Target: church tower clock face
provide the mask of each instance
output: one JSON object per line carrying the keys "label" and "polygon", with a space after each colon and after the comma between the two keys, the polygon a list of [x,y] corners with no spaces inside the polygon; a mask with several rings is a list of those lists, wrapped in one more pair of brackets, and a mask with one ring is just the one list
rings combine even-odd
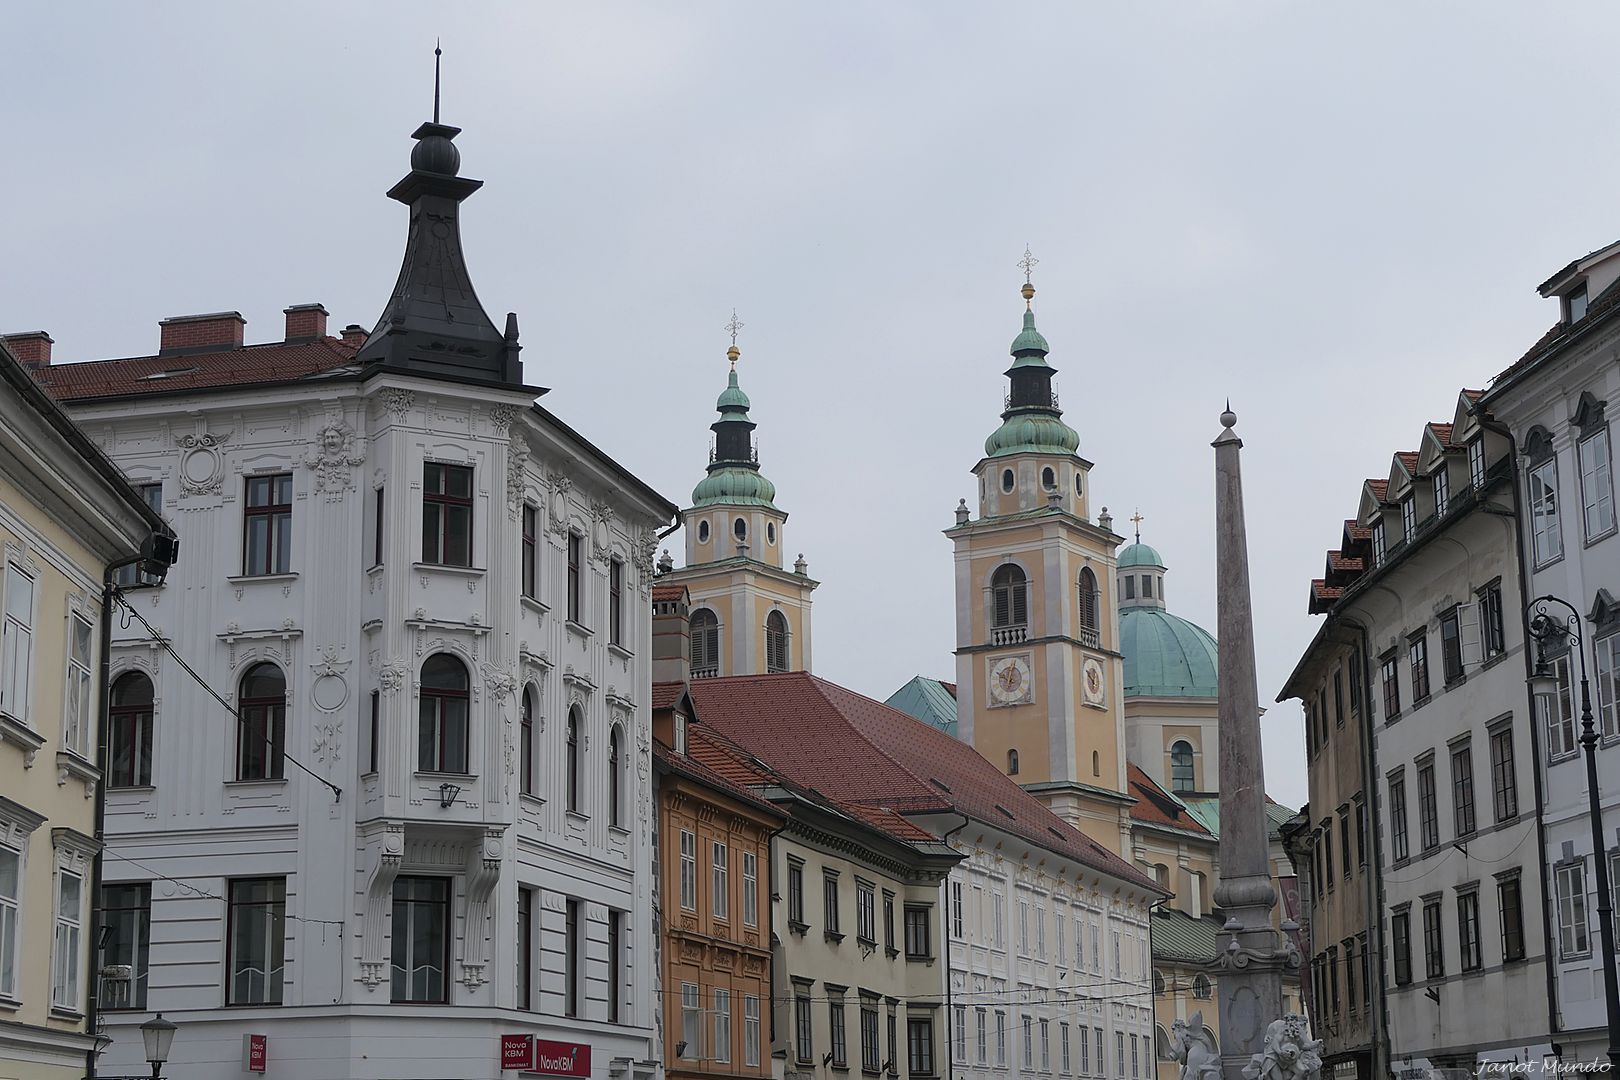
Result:
{"label": "church tower clock face", "polygon": [[1102,665],[1095,657],[1085,657],[1082,667],[1083,702],[1090,705],[1102,706],[1105,702],[1105,683]]}
{"label": "church tower clock face", "polygon": [[990,662],[988,685],[992,705],[1002,706],[1027,703],[1032,700],[1032,684],[1029,657],[1020,655],[996,658]]}

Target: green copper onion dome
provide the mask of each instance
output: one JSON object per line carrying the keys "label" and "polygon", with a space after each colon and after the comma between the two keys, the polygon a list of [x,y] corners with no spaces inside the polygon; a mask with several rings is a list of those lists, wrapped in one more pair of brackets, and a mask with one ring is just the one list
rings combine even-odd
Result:
{"label": "green copper onion dome", "polygon": [[1075,430],[1063,422],[1050,379],[1056,371],[1045,361],[1050,345],[1036,327],[1030,302],[1036,290],[1027,282],[1020,291],[1026,301],[1022,330],[1012,343],[1011,352],[1015,360],[1006,372],[1010,382],[1006,408],[1002,414],[1003,424],[985,440],[985,455],[991,458],[1026,453],[1072,456],[1079,450],[1079,436]]}
{"label": "green copper onion dome", "polygon": [[740,388],[736,371],[734,367],[729,374],[727,388],[718,397],[716,406],[717,410],[723,413],[729,411],[736,410],[746,414],[751,405],[749,398]]}
{"label": "green copper onion dome", "polygon": [[1013,341],[1010,351],[1012,356],[1022,358],[1021,353],[1038,353],[1042,359],[1050,350],[1048,342],[1035,326],[1032,309],[1026,309],[1023,319],[1023,329]]}
{"label": "green copper onion dome", "polygon": [[985,442],[985,453],[988,458],[1023,453],[1042,453],[1068,455],[1078,453],[1079,435],[1058,417],[1015,413],[1007,418]]}
{"label": "green copper onion dome", "polygon": [[775,485],[760,473],[752,433],[756,426],[749,416],[750,400],[740,387],[736,367],[740,352],[734,342],[727,354],[731,364],[727,386],[715,402],[719,418],[710,428],[715,434],[715,446],[706,475],[693,490],[693,508],[712,505],[757,506],[774,510]]}
{"label": "green copper onion dome", "polygon": [[759,506],[774,509],[775,486],[755,468],[727,466],[713,469],[693,490],[693,507],[717,504]]}

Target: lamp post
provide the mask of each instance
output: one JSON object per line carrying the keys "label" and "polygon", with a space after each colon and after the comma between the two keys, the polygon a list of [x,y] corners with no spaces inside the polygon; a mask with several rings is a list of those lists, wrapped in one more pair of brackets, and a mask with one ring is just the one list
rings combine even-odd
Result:
{"label": "lamp post", "polygon": [[161,1071],[168,1058],[177,1025],[164,1019],[160,1012],[155,1017],[140,1026],[145,1047],[146,1057],[152,1068],[152,1080],[161,1080]]}
{"label": "lamp post", "polygon": [[[1597,758],[1598,739],[1590,702],[1580,615],[1572,605],[1557,596],[1543,595],[1530,602],[1528,631],[1538,644],[1537,664],[1530,681],[1534,697],[1546,695],[1556,698],[1559,683],[1547,657],[1548,644],[1563,641],[1572,646],[1580,660],[1581,745],[1586,756],[1588,812],[1592,834],[1600,941],[1599,959],[1603,963],[1610,1064],[1620,1066],[1620,981],[1617,977],[1611,887],[1608,873],[1599,789]],[[1548,611],[1548,605],[1556,605],[1569,613],[1561,617]]]}

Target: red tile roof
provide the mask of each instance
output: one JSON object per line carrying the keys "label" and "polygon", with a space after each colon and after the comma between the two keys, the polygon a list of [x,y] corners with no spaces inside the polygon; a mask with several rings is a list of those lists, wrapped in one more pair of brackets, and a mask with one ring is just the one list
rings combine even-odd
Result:
{"label": "red tile roof", "polygon": [[1338,551],[1328,551],[1327,556],[1327,564],[1330,570],[1337,572],[1357,573],[1364,569],[1364,562],[1361,558],[1344,556]]}
{"label": "red tile roof", "polygon": [[688,591],[686,586],[679,584],[665,584],[659,585],[655,584],[652,589],[652,601],[657,602],[669,602],[678,601],[687,595]]}
{"label": "red tile roof", "polygon": [[1417,452],[1396,452],[1395,457],[1409,473],[1415,473],[1417,468],[1418,460],[1419,456]]}
{"label": "red tile roof", "polygon": [[1371,531],[1370,527],[1360,525],[1356,519],[1346,519],[1344,523],[1345,535],[1354,540],[1369,540],[1371,536]]}
{"label": "red tile roof", "polygon": [[1465,389],[1461,392],[1472,402],[1477,402],[1484,394],[1484,390]]}
{"label": "red tile roof", "polygon": [[778,675],[740,676],[701,680],[691,687],[701,719],[756,754],[792,780],[842,802],[904,813],[959,812],[1115,877],[1150,888],[1158,888],[1128,863],[1056,817],[1040,801],[1013,782],[971,747],[906,714],[814,676],[802,672]]}
{"label": "red tile roof", "polygon": [[957,685],[953,682],[947,682],[941,681],[940,684],[950,695],[953,699],[957,697]]}
{"label": "red tile roof", "polygon": [[1207,829],[1135,764],[1128,764],[1127,780],[1130,791],[1138,800],[1131,808],[1131,818],[1145,823],[1166,826],[1210,836]]}
{"label": "red tile roof", "polygon": [[1454,426],[1448,422],[1432,422],[1426,426],[1434,433],[1438,442],[1445,447],[1451,447],[1451,437]]}
{"label": "red tile roof", "polygon": [[773,804],[712,768],[697,753],[701,746],[701,736],[694,742],[695,729],[688,729],[688,754],[680,754],[655,739],[653,745],[655,757],[669,768],[736,800],[779,818],[786,816]]}
{"label": "red tile roof", "polygon": [[677,703],[687,688],[687,683],[679,681],[653,683],[651,707],[655,711],[671,708]]}
{"label": "red tile roof", "polygon": [[1388,485],[1387,479],[1375,479],[1369,478],[1365,483],[1378,501],[1382,502],[1386,500]]}
{"label": "red tile roof", "polygon": [[58,400],[66,401],[291,381],[340,369],[353,363],[356,350],[332,336],[292,345],[280,342],[191,354],[149,356],[52,365],[36,370],[37,377]]}

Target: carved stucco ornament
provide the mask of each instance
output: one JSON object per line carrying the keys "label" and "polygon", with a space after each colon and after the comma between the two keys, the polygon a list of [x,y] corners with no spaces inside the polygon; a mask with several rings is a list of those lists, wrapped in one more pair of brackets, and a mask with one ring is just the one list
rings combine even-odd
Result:
{"label": "carved stucco ornament", "polygon": [[218,433],[205,432],[177,436],[175,440],[181,452],[179,473],[183,495],[222,494],[225,466],[222,447],[231,437],[231,432]]}
{"label": "carved stucco ornament", "polygon": [[353,430],[342,424],[328,424],[317,433],[313,447],[303,460],[303,464],[314,472],[313,488],[317,492],[324,492],[330,501],[341,501],[343,493],[355,487],[353,468],[364,463],[365,455]]}

